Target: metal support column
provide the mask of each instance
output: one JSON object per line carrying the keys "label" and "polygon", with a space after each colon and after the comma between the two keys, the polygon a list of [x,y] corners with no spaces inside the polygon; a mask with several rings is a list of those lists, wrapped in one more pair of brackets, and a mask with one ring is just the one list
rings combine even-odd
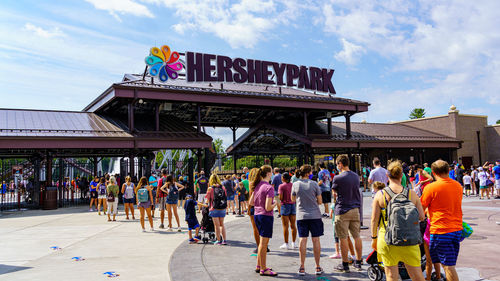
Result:
{"label": "metal support column", "polygon": [[197,159],[198,165],[197,170],[199,173],[202,169],[202,153],[200,148],[198,148],[197,151]]}
{"label": "metal support column", "polygon": [[350,118],[350,114],[346,113],[345,115],[346,125],[346,139],[350,139],[352,137],[351,126]]}
{"label": "metal support column", "polygon": [[132,101],[128,103],[128,127],[130,132],[133,132],[135,128],[134,125],[135,122],[134,117],[134,104]]}
{"label": "metal support column", "polygon": [[97,157],[93,157],[92,159],[93,165],[93,177],[97,177],[98,175],[97,167],[98,163]]}
{"label": "metal support column", "polygon": [[235,175],[237,172],[237,156],[235,153],[233,156],[233,169]]}
{"label": "metal support column", "polygon": [[129,172],[132,179],[134,179],[135,173],[135,156],[133,152],[130,152],[129,157]]}
{"label": "metal support column", "polygon": [[46,187],[51,186],[52,186],[52,163],[53,157],[48,154],[47,153],[46,162]]}
{"label": "metal support column", "polygon": [[201,133],[201,108],[199,104],[196,105],[197,109],[197,132],[200,133]]}
{"label": "metal support column", "polygon": [[305,110],[303,113],[304,122],[303,127],[304,125],[303,129],[305,137],[306,136],[308,136],[308,118],[307,113]]}
{"label": "metal support column", "polygon": [[143,156],[139,156],[138,159],[138,179],[139,179],[143,176],[144,176],[143,170],[144,158]]}
{"label": "metal support column", "polygon": [[160,131],[160,112],[159,105],[157,102],[155,105],[155,110],[154,108],[155,114],[155,131]]}
{"label": "metal support column", "polygon": [[64,171],[64,162],[62,158],[59,158],[58,165],[59,163],[58,172],[59,176],[58,183],[59,181],[58,194],[58,206],[61,207],[62,207],[65,198],[64,197],[64,174],[63,176]]}
{"label": "metal support column", "polygon": [[479,156],[479,166],[481,166],[483,164],[481,152],[481,148],[480,135],[480,131],[476,131],[477,137],[478,152]]}
{"label": "metal support column", "polygon": [[328,135],[330,135],[331,137],[332,133],[332,118],[330,117],[328,118],[327,119],[327,131]]}

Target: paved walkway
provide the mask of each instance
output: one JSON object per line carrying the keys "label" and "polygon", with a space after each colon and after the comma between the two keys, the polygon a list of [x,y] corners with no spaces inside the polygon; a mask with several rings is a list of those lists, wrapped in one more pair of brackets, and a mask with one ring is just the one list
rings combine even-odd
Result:
{"label": "paved walkway", "polygon": [[[255,247],[249,217],[227,224],[228,240],[229,246],[215,246],[211,244],[194,244],[182,243],[175,252],[170,263],[170,272],[172,280],[264,280],[259,275],[253,272],[256,262],[256,256],[251,254]],[[465,220],[471,223],[475,231],[474,235],[461,244],[462,248],[459,257],[458,270],[461,281],[488,280],[500,280],[500,271],[497,258],[500,254],[500,236],[499,227],[494,220],[500,221],[500,200],[487,202],[472,198],[466,198],[464,202],[464,208]],[[298,250],[282,250],[278,248],[283,242],[281,220],[275,217],[274,232],[270,243],[267,264],[280,274],[277,279],[302,280],[318,280],[314,273],[315,266],[312,251],[312,243],[309,239],[308,254],[305,265],[307,274],[304,278],[296,275],[299,265],[299,257]],[[363,265],[363,272],[356,272],[351,266],[351,273],[347,274],[334,272],[333,269],[341,260],[332,260],[327,257],[334,253],[334,249],[331,219],[324,219],[325,235],[321,238],[322,248],[322,255],[321,264],[325,271],[324,280],[368,280],[366,272],[367,265]],[[362,230],[361,235],[363,239],[363,256],[365,257],[371,250],[370,238],[371,234],[369,230]],[[368,226],[370,217],[370,206],[371,198],[366,193],[364,199],[365,204],[364,223]],[[479,274],[477,269],[481,270],[481,278]]]}
{"label": "paved walkway", "polygon": [[[226,218],[230,246],[198,245],[190,245],[186,243],[187,233],[168,232],[165,230],[142,233],[138,220],[126,222],[122,204],[119,209],[118,222],[107,222],[106,217],[91,213],[85,207],[60,209],[51,211],[38,210],[18,212],[5,212],[0,215],[0,280],[110,280],[102,273],[113,271],[121,275],[115,279],[127,280],[263,280],[252,271],[256,262],[256,257],[251,256],[254,246],[251,229],[248,217],[240,218],[231,215]],[[482,201],[475,198],[464,199],[464,220],[472,224],[475,231],[472,237],[461,244],[461,252],[458,263],[461,280],[480,280],[479,271],[483,280],[500,280],[500,270],[498,264],[500,253],[500,226],[495,223],[500,220],[500,200]],[[274,235],[270,245],[269,265],[280,273],[280,279],[317,279],[311,274],[314,269],[312,254],[310,250],[305,269],[309,274],[304,278],[299,278],[295,273],[298,268],[298,252],[278,249],[283,242],[280,220],[276,219]],[[353,272],[345,277],[332,271],[338,261],[325,258],[334,252],[331,234],[331,221],[325,219],[325,235],[322,239],[323,252],[322,265],[326,272],[324,276],[330,280],[366,280],[366,272]],[[365,225],[369,223],[371,197],[365,198]],[[361,233],[364,238],[364,255],[369,251],[370,233],[366,230]],[[183,210],[179,209],[182,228],[186,230]],[[74,261],[72,257],[83,257],[83,261]],[[159,224],[159,219],[155,217],[155,229]],[[62,250],[52,250],[51,246],[58,246]]]}

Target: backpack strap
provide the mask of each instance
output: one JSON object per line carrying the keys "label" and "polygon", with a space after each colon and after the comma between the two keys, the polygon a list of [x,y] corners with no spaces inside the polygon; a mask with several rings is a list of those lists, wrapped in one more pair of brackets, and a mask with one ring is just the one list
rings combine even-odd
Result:
{"label": "backpack strap", "polygon": [[403,193],[408,199],[409,200],[411,201],[411,193],[409,188],[403,188]]}
{"label": "backpack strap", "polygon": [[396,197],[396,195],[388,185],[387,188],[386,186],[383,190],[387,192],[387,193],[391,198],[392,199],[395,195]]}

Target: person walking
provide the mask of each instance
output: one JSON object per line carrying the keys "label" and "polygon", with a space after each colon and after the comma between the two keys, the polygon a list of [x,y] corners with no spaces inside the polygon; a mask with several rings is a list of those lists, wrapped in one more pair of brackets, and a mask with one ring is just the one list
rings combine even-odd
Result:
{"label": "person walking", "polygon": [[[277,204],[278,203],[274,200],[275,196],[273,186],[269,184],[272,174],[272,167],[265,165],[255,171],[253,168],[250,173],[250,188],[254,189],[250,197],[250,205],[255,207],[254,216],[255,224],[258,230],[260,239],[258,244],[257,263],[255,271],[262,276],[276,276],[279,275],[267,266],[267,247],[270,239],[272,238],[274,217],[273,211]],[[253,171],[255,174],[251,175]]]}
{"label": "person walking", "polygon": [[497,165],[493,167],[492,171],[494,175],[495,182],[495,186],[496,194],[495,199],[500,199],[500,160],[497,160],[495,164]]}
{"label": "person walking", "polygon": [[225,179],[222,183],[226,191],[227,197],[227,204],[226,215],[228,215],[230,211],[231,209],[234,216],[236,214],[235,209],[235,192],[236,194],[235,187],[235,183],[232,179],[231,175],[227,175],[226,174]]}
{"label": "person walking", "polygon": [[108,208],[107,210],[108,222],[112,220],[111,219],[110,215],[113,214],[113,221],[116,221],[116,215],[118,211],[118,202],[119,188],[117,184],[116,183],[116,178],[112,175],[109,179],[109,184],[106,189],[107,189],[107,198]]}
{"label": "person walking", "polygon": [[480,190],[480,199],[484,199],[484,195],[486,194],[487,198],[490,199],[490,195],[489,188],[487,184],[487,183],[489,176],[486,171],[484,171],[483,167],[479,167],[478,169],[479,171],[478,175]]}
{"label": "person walking", "polygon": [[278,218],[282,217],[281,216],[281,204],[279,199],[278,190],[279,187],[282,183],[282,176],[279,168],[274,168],[274,174],[271,181],[272,181],[271,185],[273,186],[275,193],[275,200],[277,205],[278,213]]}
{"label": "person walking", "polygon": [[172,211],[174,215],[178,226],[177,231],[181,233],[181,228],[177,208],[179,197],[179,192],[185,188],[184,186],[174,181],[174,177],[172,175],[168,175],[165,181],[162,181],[162,185],[160,188],[161,191],[167,194],[166,201],[166,206],[168,214],[168,231],[172,231]]}
{"label": "person walking", "polygon": [[[158,188],[158,178],[156,177],[156,173],[153,171],[151,175],[148,180],[148,184],[152,187],[152,192],[153,198],[156,198],[156,196]],[[151,206],[152,216],[154,218],[156,206],[155,208],[156,203]]]}
{"label": "person walking", "polygon": [[255,207],[250,203],[250,199],[252,196],[258,183],[261,181],[257,182],[257,180],[261,169],[257,168],[253,168],[253,169],[249,171],[249,175],[248,179],[249,183],[249,210],[248,212],[252,226],[253,230],[253,235],[256,242],[257,249],[254,249],[253,253],[258,253],[258,250],[260,242],[260,236],[259,231],[256,225],[255,220],[254,214],[255,212]]}
{"label": "person walking", "polygon": [[90,199],[89,211],[92,212],[93,210],[92,205],[93,207],[94,203],[97,211],[98,203],[98,196],[97,187],[99,184],[99,178],[96,176],[89,185]]}
{"label": "person walking", "polygon": [[398,200],[397,196],[403,196],[404,202],[411,208],[413,216],[404,217],[404,219],[413,219],[401,222],[402,218],[399,218],[399,222],[411,229],[413,233],[420,236],[419,225],[419,220],[424,220],[424,213],[422,205],[416,192],[408,188],[404,188],[401,183],[403,171],[400,161],[393,161],[388,165],[389,179],[389,186],[385,188],[380,192],[377,192],[373,201],[372,206],[371,228],[372,234],[372,248],[376,251],[384,265],[387,281],[395,281],[399,280],[398,263],[403,262],[412,280],[419,281],[423,281],[424,279],[421,268],[421,256],[419,244],[423,241],[415,241],[413,245],[403,246],[393,245],[386,241],[386,232],[389,224],[392,220],[390,214],[391,206],[393,199]]}
{"label": "person walking", "polygon": [[167,202],[166,201],[167,197],[167,193],[164,192],[161,188],[167,181],[167,176],[168,172],[164,167],[161,171],[161,177],[158,181],[158,187],[157,193],[155,199],[156,204],[158,204],[158,208],[160,212],[160,224],[159,228],[164,230],[164,222],[166,206]]}
{"label": "person walking", "polygon": [[299,237],[299,246],[300,266],[298,272],[300,276],[305,276],[305,268],[304,266],[306,255],[307,240],[310,233],[312,238],[315,263],[316,265],[315,274],[320,276],[324,272],[320,264],[321,248],[320,241],[320,237],[324,235],[324,227],[322,219],[322,215],[319,207],[322,203],[322,192],[317,183],[309,178],[312,173],[312,167],[309,165],[302,165],[299,171],[299,180],[292,185],[291,200],[297,203],[297,225]]}
{"label": "person walking", "polygon": [[473,189],[475,192],[476,197],[478,197],[480,194],[480,184],[479,180],[478,175],[479,172],[477,168],[474,168],[472,172],[471,176],[473,180]]}
{"label": "person walking", "polygon": [[104,214],[107,212],[106,187],[105,178],[103,177],[101,177],[100,181],[97,187],[98,195],[98,205],[97,207],[98,215],[101,215],[100,208],[101,210],[101,205],[103,206],[103,210]]}
{"label": "person walking", "polygon": [[422,194],[421,201],[424,211],[427,210],[430,218],[430,252],[432,263],[441,263],[445,271],[447,281],[458,281],[459,279],[455,267],[460,247],[460,243],[462,235],[462,187],[458,182],[449,178],[449,167],[448,163],[442,160],[438,160],[431,164],[432,171],[436,181],[428,185]]}
{"label": "person walking", "polygon": [[137,204],[140,212],[140,222],[143,232],[146,232],[145,227],[145,213],[147,214],[149,223],[151,228],[149,229],[154,232],[153,224],[153,220],[151,214],[151,206],[154,202],[154,198],[152,194],[152,187],[148,185],[148,181],[146,177],[142,176],[140,180],[135,191],[137,200]]}
{"label": "person walking", "polygon": [[[381,163],[379,159],[380,158],[375,157],[373,160],[373,164],[374,168],[370,173],[368,178],[368,182],[371,186],[374,182],[378,181],[383,183],[386,185],[388,184],[388,180],[387,171],[385,168],[381,167]],[[371,189],[372,189],[372,199],[374,196],[375,192],[372,185]]]}
{"label": "person walking", "polygon": [[203,202],[204,204],[207,193],[209,185],[209,181],[205,176],[205,172],[203,171],[201,171],[199,175],[201,175],[200,176],[197,181],[196,185],[197,195],[198,202]]}
{"label": "person walking", "polygon": [[[342,259],[342,263],[337,266],[335,270],[341,272],[349,272],[348,247],[348,234],[350,233],[354,241],[356,259],[353,265],[356,270],[361,271],[362,255],[362,241],[360,237],[360,214],[359,210],[361,205],[361,194],[359,190],[359,176],[349,169],[349,159],[347,155],[339,155],[336,160],[337,168],[341,173],[333,178],[332,187],[335,193],[337,200],[335,206],[335,231],[340,241],[340,246]],[[383,183],[386,182],[387,174],[383,178],[382,174],[385,169],[380,166],[380,161],[375,158],[374,163],[376,169],[371,172],[369,180],[372,185],[375,179],[380,178]]]}
{"label": "person walking", "polygon": [[323,217],[329,217],[328,213],[329,211],[329,203],[330,205],[332,199],[331,188],[331,179],[330,172],[326,169],[326,165],[322,162],[320,165],[321,170],[318,174],[318,184],[322,192],[322,201],[324,205],[324,210]]}
{"label": "person walking", "polygon": [[131,182],[131,178],[132,177],[128,176],[125,178],[125,182],[122,186],[122,190],[121,191],[123,195],[123,199],[126,217],[127,220],[129,220],[129,210],[130,212],[134,221],[135,219],[134,211],[135,193],[135,187],[134,183]]}
{"label": "person walking", "polygon": [[[284,249],[295,249],[296,247],[295,243],[297,235],[296,220],[296,205],[291,196],[292,189],[291,176],[287,173],[283,173],[282,178],[283,183],[279,186],[278,191],[280,199],[282,205],[281,210],[281,217],[283,229],[284,239],[284,244],[279,248]],[[291,233],[292,239],[289,244],[289,228],[291,229]]]}
{"label": "person walking", "polygon": [[213,172],[209,180],[209,187],[207,191],[206,199],[210,207],[209,210],[209,216],[212,217],[214,223],[216,235],[216,239],[214,245],[227,245],[226,236],[226,231],[224,223],[224,219],[226,215],[227,203],[227,195],[225,187],[222,184],[217,174]]}

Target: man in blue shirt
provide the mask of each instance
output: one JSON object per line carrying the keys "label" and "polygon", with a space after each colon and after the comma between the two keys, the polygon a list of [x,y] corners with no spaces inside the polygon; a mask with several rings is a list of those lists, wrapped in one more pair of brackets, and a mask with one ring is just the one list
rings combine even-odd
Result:
{"label": "man in blue shirt", "polygon": [[281,206],[279,198],[278,190],[279,186],[282,184],[282,176],[279,168],[274,168],[274,174],[271,185],[272,184],[273,185],[275,192],[275,201],[277,202],[278,212],[278,218],[282,217],[281,216]]}
{"label": "man in blue shirt", "polygon": [[330,172],[326,169],[326,165],[322,162],[320,165],[321,170],[318,174],[318,184],[322,192],[322,201],[324,205],[325,209],[323,216],[324,217],[329,217],[328,212],[329,214],[329,203],[331,203],[331,199],[332,199],[330,183],[331,183],[331,179]]}
{"label": "man in blue shirt", "polygon": [[498,160],[497,159],[496,164],[495,168],[494,166],[492,171],[495,177],[495,181],[496,197],[494,198],[500,198],[500,160]]}

